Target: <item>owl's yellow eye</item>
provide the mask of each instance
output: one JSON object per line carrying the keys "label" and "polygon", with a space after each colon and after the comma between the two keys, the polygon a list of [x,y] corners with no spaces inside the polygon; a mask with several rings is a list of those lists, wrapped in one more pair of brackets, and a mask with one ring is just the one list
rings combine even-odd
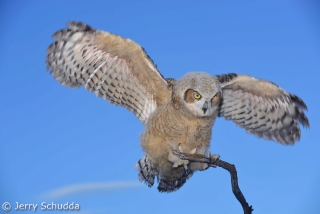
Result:
{"label": "owl's yellow eye", "polygon": [[194,91],[193,96],[194,98],[198,100],[202,97],[201,96],[199,93],[195,92]]}

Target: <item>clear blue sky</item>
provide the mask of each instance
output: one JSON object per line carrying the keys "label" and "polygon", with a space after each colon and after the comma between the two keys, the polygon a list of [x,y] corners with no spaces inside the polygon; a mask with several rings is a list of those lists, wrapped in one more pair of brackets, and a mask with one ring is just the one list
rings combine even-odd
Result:
{"label": "clear blue sky", "polygon": [[220,154],[222,159],[237,165],[240,187],[248,201],[259,214],[279,213],[283,214],[320,213],[320,157],[319,123],[320,119],[319,79],[320,75],[320,4],[317,0],[283,1],[165,1],[40,1],[1,1],[0,6],[0,182],[0,204],[6,201],[13,203],[59,203],[74,202],[80,204],[82,213],[242,213],[241,206],[232,194],[228,172],[220,168],[197,173],[177,192],[169,194],[158,193],[156,187],[149,188],[139,183],[134,165],[143,155],[139,143],[139,135],[144,129],[135,116],[123,108],[114,106],[82,89],[69,89],[56,82],[45,69],[46,48],[52,41],[51,36],[55,31],[65,27],[66,21],[75,20],[85,22],[93,27],[121,35],[135,41],[144,47],[165,77],[180,78],[188,71],[205,71],[212,74],[221,74],[231,72],[246,74],[273,81],[289,92],[297,95],[305,101],[309,109],[306,115],[310,118],[311,129],[302,129],[302,139],[295,146],[285,146],[249,135],[230,121],[219,118],[213,129],[211,152]]}

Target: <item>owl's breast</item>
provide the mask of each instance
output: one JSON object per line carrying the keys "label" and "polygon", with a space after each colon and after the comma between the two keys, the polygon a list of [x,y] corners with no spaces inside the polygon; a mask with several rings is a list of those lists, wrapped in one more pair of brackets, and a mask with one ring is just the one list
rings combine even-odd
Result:
{"label": "owl's breast", "polygon": [[209,147],[210,139],[211,141],[212,128],[215,118],[197,118],[187,117],[177,112],[169,106],[157,109],[152,115],[147,123],[145,132],[142,135],[141,144],[143,148],[149,156],[153,157],[166,158],[170,150],[169,143],[177,148],[179,144],[183,149],[184,152],[189,152],[196,147],[199,148],[197,153],[202,153],[206,152]]}
{"label": "owl's breast", "polygon": [[193,148],[198,147],[198,151],[203,151],[199,153],[204,153],[209,147],[210,142],[212,133],[212,127],[214,122],[213,120],[197,119],[188,119],[185,121],[186,127],[185,125],[186,133],[184,137],[185,139],[181,141],[180,142],[183,148],[184,149],[191,151]]}

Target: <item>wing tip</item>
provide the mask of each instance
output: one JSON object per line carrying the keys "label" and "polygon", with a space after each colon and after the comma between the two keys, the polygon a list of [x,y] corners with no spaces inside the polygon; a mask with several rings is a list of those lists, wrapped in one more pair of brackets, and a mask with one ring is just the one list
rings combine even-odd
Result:
{"label": "wing tip", "polygon": [[72,30],[79,31],[87,31],[92,30],[94,29],[90,26],[82,22],[76,21],[70,21],[66,23],[67,27]]}
{"label": "wing tip", "polygon": [[301,122],[302,126],[305,128],[309,129],[310,128],[310,124],[308,118],[304,115],[302,116],[304,116]]}
{"label": "wing tip", "polygon": [[302,124],[302,126],[306,128],[310,128],[310,125],[309,120],[305,114],[303,110],[300,106],[295,103],[295,115],[294,119],[296,119],[298,123]]}
{"label": "wing tip", "polygon": [[293,94],[290,94],[290,97],[293,102],[297,105],[304,110],[308,110],[307,106],[302,99],[297,96]]}

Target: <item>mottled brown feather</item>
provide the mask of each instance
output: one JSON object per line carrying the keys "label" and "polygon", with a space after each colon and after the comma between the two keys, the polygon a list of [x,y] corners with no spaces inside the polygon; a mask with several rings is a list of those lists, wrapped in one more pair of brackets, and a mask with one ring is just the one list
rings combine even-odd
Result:
{"label": "mottled brown feather", "polygon": [[116,105],[121,105],[133,112],[139,119],[142,123],[146,123],[149,116],[157,107],[168,103],[171,99],[171,92],[168,88],[168,84],[157,69],[153,62],[146,53],[141,46],[132,41],[110,33],[94,29],[84,23],[74,22],[68,22],[68,28],[56,32],[52,37],[57,40],[46,49],[48,54],[46,58],[47,68],[57,81],[64,85],[71,87],[77,87],[84,86],[88,90]]}
{"label": "mottled brown feather", "polygon": [[285,91],[274,83],[244,75],[232,75],[228,78],[225,74],[221,81],[222,93],[222,102],[220,103],[219,116],[223,116],[228,120],[232,120],[240,127],[245,128],[247,132],[266,139],[271,140],[285,144],[293,144],[300,139],[301,133],[299,123],[306,127],[309,127],[309,122],[303,110],[307,108],[304,102],[298,97]]}
{"label": "mottled brown feather", "polygon": [[220,103],[221,99],[221,94],[219,91],[214,97],[212,100],[212,106],[216,106]]}

